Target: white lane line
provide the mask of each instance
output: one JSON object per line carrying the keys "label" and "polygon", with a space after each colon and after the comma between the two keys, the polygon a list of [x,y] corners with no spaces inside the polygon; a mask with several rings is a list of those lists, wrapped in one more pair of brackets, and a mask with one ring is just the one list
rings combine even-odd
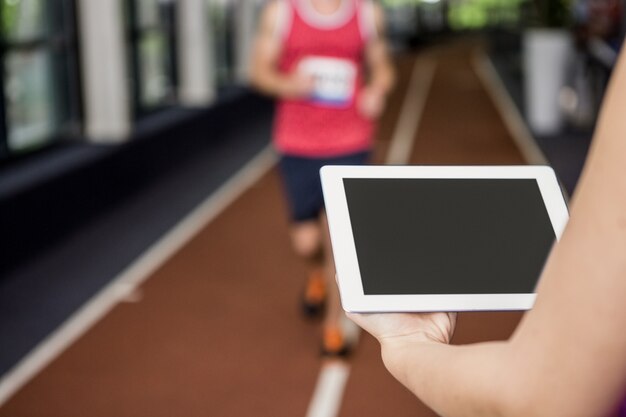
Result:
{"label": "white lane line", "polygon": [[484,52],[476,52],[473,57],[472,62],[474,69],[491,98],[494,103],[504,122],[506,127],[527,163],[533,165],[549,165],[547,159],[537,144],[518,109],[511,98],[491,61]]}
{"label": "white lane line", "polygon": [[[419,59],[414,62],[411,78],[394,131],[385,164],[407,164],[410,160],[413,144],[434,76],[437,65],[435,61],[428,59]],[[324,364],[321,368],[316,387],[308,408],[306,417],[336,417],[340,410],[344,390],[350,374],[350,367],[348,363],[342,362],[330,362]],[[346,336],[356,344],[360,333],[360,328],[346,318],[346,322],[342,323]]]}
{"label": "white lane line", "polygon": [[205,226],[214,219],[273,166],[276,161],[275,153],[268,147],[247,164],[242,169],[211,195],[159,240],[149,248],[133,263],[71,316],[56,330],[47,337],[0,379],[0,406],[6,402],[10,397],[86,332],[118,303],[136,297],[136,289],[143,282],[158,268],[191,239]]}
{"label": "white lane line", "polygon": [[419,59],[415,61],[409,86],[406,93],[400,115],[392,137],[386,160],[386,164],[395,165],[403,165],[408,163],[411,155],[411,152],[417,131],[434,76],[437,64],[435,61],[428,59]]}
{"label": "white lane line", "polygon": [[336,416],[340,408],[344,390],[350,373],[350,368],[348,364],[340,361],[330,362],[324,364],[321,369],[313,396],[305,417],[321,417]]}

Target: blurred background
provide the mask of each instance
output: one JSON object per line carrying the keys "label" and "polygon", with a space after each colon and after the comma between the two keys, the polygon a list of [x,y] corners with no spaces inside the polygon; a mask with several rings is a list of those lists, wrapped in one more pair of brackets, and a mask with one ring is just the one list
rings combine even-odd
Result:
{"label": "blurred background", "polygon": [[[218,190],[269,144],[273,101],[250,90],[247,79],[250,50],[263,0],[0,0],[0,375],[4,375],[0,389],[0,416],[57,415],[27,407],[40,392],[16,394],[36,373],[7,385],[24,359],[84,305],[197,206]],[[379,0],[385,10],[389,43],[403,83],[403,62],[449,48],[463,54],[479,49],[487,58],[507,99],[549,164],[555,168],[567,194],[573,193],[592,137],[602,99],[626,29],[626,8],[623,0]],[[437,116],[455,125],[457,113],[447,109],[457,99],[454,94],[445,96]],[[97,410],[108,410],[108,415],[145,415],[140,412],[109,409],[103,402]],[[203,415],[244,415],[247,411],[210,412],[210,405]],[[70,368],[93,381],[96,377],[83,368]],[[313,377],[302,393],[304,403],[312,391]],[[390,109],[400,106],[403,96],[395,93]],[[100,415],[90,408],[81,408],[83,415]],[[237,209],[249,215],[260,209]],[[67,376],[68,368],[60,365],[58,372]],[[312,348],[309,362],[318,363]],[[267,415],[293,415],[268,411]]]}
{"label": "blurred background", "polygon": [[[246,64],[255,22],[264,0],[148,0],[87,2],[64,0],[7,0],[2,2],[2,137],[0,148],[3,166],[18,163],[29,155],[71,143],[127,141],[138,126],[156,114],[187,107],[207,107],[243,92],[246,86]],[[564,50],[555,54],[567,58],[561,84],[560,108],[551,111],[562,114],[567,122],[552,126],[548,121],[536,120],[532,110],[532,97],[514,94],[534,130],[543,134],[557,134],[567,128],[588,129],[593,125],[599,102],[624,32],[624,8],[618,0],[380,0],[387,13],[388,35],[395,51],[415,49],[447,38],[481,34],[489,41],[491,55],[502,62],[502,69],[520,85],[533,80],[533,70],[523,58],[532,59],[533,43]],[[93,87],[94,83],[105,85],[114,81],[118,84],[106,99],[117,109],[115,116],[100,114],[96,101],[104,88]]]}

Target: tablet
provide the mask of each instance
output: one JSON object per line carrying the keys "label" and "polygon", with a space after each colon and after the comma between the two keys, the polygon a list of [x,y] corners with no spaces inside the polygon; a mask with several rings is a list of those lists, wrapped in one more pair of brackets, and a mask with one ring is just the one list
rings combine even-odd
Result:
{"label": "tablet", "polygon": [[498,310],[524,310],[533,307],[535,287],[553,243],[559,239],[568,219],[567,207],[553,169],[543,166],[324,166],[320,172],[341,300],[344,310],[351,312],[408,312]]}

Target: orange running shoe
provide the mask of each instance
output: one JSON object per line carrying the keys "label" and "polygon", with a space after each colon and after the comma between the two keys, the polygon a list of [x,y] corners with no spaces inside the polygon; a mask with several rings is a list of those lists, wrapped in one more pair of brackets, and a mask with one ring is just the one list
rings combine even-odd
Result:
{"label": "orange running shoe", "polygon": [[338,327],[328,327],[324,329],[322,349],[322,355],[329,357],[344,357],[348,356],[351,350],[351,346],[346,340],[342,330]]}
{"label": "orange running shoe", "polygon": [[308,317],[320,317],[324,311],[325,307],[327,291],[326,290],[326,281],[322,270],[313,270],[309,276],[302,300],[303,313]]}

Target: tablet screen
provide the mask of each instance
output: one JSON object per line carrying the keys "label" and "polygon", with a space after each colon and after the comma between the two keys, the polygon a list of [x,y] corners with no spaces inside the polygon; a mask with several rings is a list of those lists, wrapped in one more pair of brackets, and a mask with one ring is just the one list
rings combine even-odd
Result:
{"label": "tablet screen", "polygon": [[403,294],[505,294],[532,293],[552,245],[556,238],[537,183],[536,179],[394,179],[344,178],[343,180],[363,288],[365,295]]}

